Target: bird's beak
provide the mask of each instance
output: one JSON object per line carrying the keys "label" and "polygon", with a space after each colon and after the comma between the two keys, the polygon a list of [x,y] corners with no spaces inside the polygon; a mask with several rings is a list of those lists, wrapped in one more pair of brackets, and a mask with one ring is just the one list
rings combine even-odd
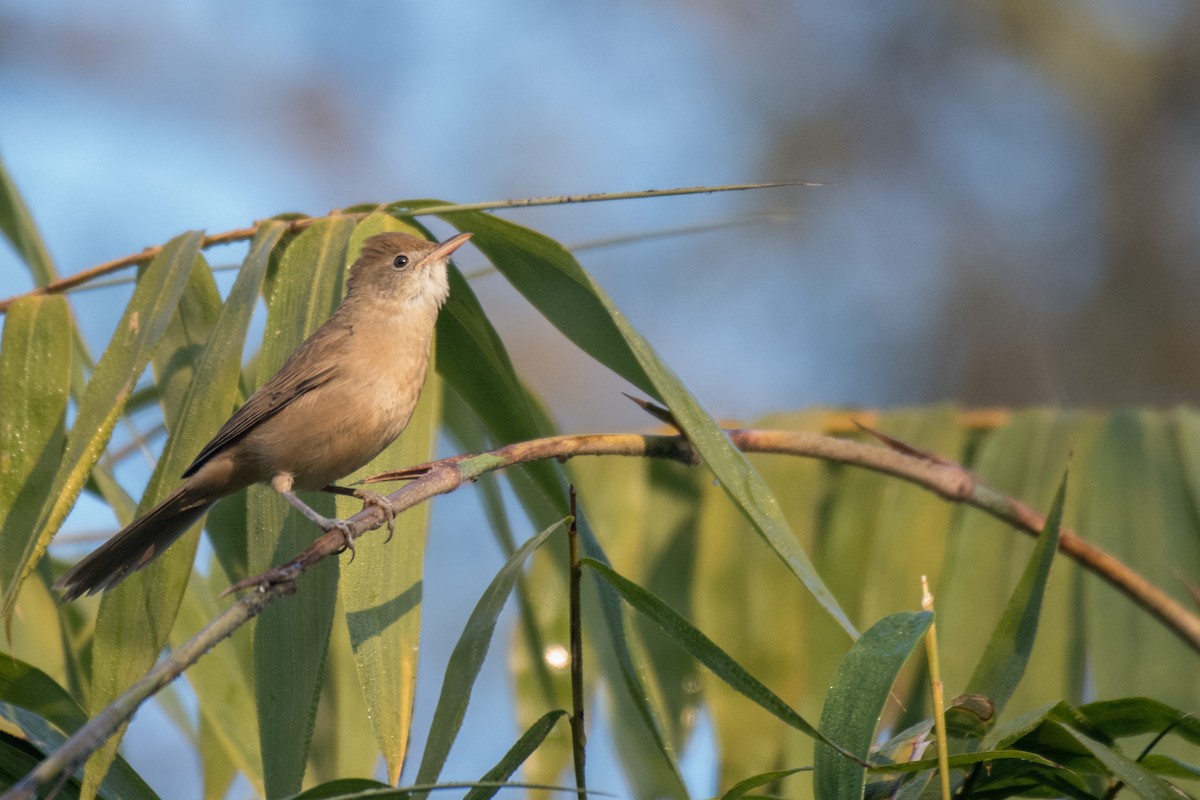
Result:
{"label": "bird's beak", "polygon": [[431,263],[435,261],[447,259],[456,250],[470,239],[472,235],[471,233],[460,233],[439,244],[437,248],[426,257],[425,261]]}

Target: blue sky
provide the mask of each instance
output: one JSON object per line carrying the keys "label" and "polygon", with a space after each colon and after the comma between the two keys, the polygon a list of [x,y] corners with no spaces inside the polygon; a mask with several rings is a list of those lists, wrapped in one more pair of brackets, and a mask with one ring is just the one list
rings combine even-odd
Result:
{"label": "blue sky", "polygon": [[[64,274],[160,242],[186,228],[230,229],[287,209],[317,214],[356,202],[433,196],[462,201],[768,180],[813,179],[825,187],[514,212],[512,217],[571,244],[610,236],[767,217],[755,225],[580,254],[581,258],[714,412],[735,418],[815,404],[891,405],[951,397],[1007,402],[962,389],[974,348],[920,357],[931,339],[942,341],[964,286],[1031,339],[1009,343],[1038,371],[1053,373],[1071,344],[1046,316],[1068,315],[1093,299],[1104,277],[1104,137],[1126,98],[1089,95],[1078,82],[1112,80],[1107,63],[1062,66],[1086,41],[1033,57],[1005,41],[1001,8],[985,4],[965,10],[917,0],[887,5],[769,0],[727,5],[624,2],[368,3],[330,9],[316,4],[147,3],[126,0],[99,7],[0,2],[8,34],[0,61],[0,154],[27,196]],[[574,371],[598,381],[499,281],[488,279],[477,288],[533,384],[542,389]],[[1133,17],[1115,4],[1089,5],[1086,33],[1126,58],[1151,58],[1182,13],[1182,4],[1159,1]],[[546,399],[567,421],[632,422],[606,389]],[[119,313],[117,302],[78,306],[86,327],[101,341]],[[1079,400],[1020,376],[1025,402]],[[17,290],[29,282],[7,251],[0,251],[0,279]],[[731,324],[710,325],[715,312]]]}

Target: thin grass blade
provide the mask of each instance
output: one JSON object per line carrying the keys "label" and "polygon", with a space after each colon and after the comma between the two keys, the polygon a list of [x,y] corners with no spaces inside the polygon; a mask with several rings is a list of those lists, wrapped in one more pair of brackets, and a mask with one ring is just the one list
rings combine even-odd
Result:
{"label": "thin grass blade", "polygon": [[852,637],[858,634],[801,549],[766,484],[721,429],[643,337],[629,323],[604,292],[560,244],[536,232],[480,211],[442,214],[449,223],[474,234],[473,243],[542,314],[579,347],[636,386],[664,401],[730,498],[793,573]]}
{"label": "thin grass blade", "polygon": [[[559,721],[567,716],[567,711],[560,709],[556,709],[545,714],[531,725],[499,762],[480,778],[480,783],[502,783],[508,780],[540,745]],[[472,788],[465,796],[463,800],[489,800],[498,793],[500,786],[479,787]]]}
{"label": "thin grass blade", "polygon": [[[862,757],[866,755],[874,736],[875,728],[888,700],[891,687],[897,675],[932,623],[933,615],[929,612],[901,612],[884,618],[867,630],[845,656],[826,698],[819,729],[824,735]],[[817,800],[851,800],[863,797],[867,767],[847,758],[828,746],[818,744],[814,766],[814,789]]]}
{"label": "thin grass blade", "polygon": [[[286,796],[301,789],[315,717],[319,685],[333,618],[339,569],[337,559],[325,559],[304,576],[304,588],[287,602],[273,604],[257,619],[254,636],[254,673],[265,789],[268,797]],[[274,373],[297,346],[333,313],[341,297],[347,249],[355,224],[352,218],[334,217],[313,224],[287,246],[274,279],[258,373],[260,383]],[[310,543],[317,529],[267,486],[251,486],[248,492],[249,567],[255,574],[294,555]],[[333,498],[312,496],[309,502],[320,514],[334,514]]]}
{"label": "thin grass blade", "polygon": [[0,350],[0,490],[0,588],[5,589],[24,572],[26,556],[35,545],[36,524],[61,458],[66,439],[65,422],[71,377],[71,337],[69,333],[69,312],[64,297],[30,297],[16,301],[6,314]]}
{"label": "thin grass blade", "polygon": [[471,614],[450,657],[417,777],[417,783],[430,783],[437,780],[462,723],[474,684],[492,641],[498,617],[529,555],[539,548],[566,520],[560,520],[525,542],[501,568],[486,589]]}
{"label": "thin grass blade", "polygon": [[[603,642],[600,661],[614,693],[614,715],[620,720],[636,717],[642,725],[624,725],[625,746],[654,747],[662,757],[652,764],[631,774],[637,793],[642,796],[665,796],[685,798],[689,796],[678,762],[676,752],[666,735],[664,726],[632,653],[619,595],[606,581],[595,580],[588,583],[594,586],[601,622],[590,621],[587,626],[597,632],[592,637],[595,642]],[[611,563],[584,517],[581,513],[577,521],[583,552],[587,559],[611,568]],[[585,603],[585,621],[593,618]],[[645,766],[645,758],[638,761]]]}
{"label": "thin grass blade", "polygon": [[199,251],[202,233],[191,232],[172,239],[143,272],[115,333],[91,377],[79,404],[73,427],[67,437],[66,446],[51,484],[47,502],[18,556],[10,565],[11,571],[0,578],[5,587],[0,609],[0,617],[11,615],[20,585],[72,508],[109,439],[134,384],[144,369],[158,340],[173,316]]}
{"label": "thin grass blade", "polygon": [[[421,628],[421,590],[425,550],[431,507],[427,502],[405,512],[395,520],[395,531],[389,542],[382,536],[365,537],[356,544],[356,558],[343,565],[339,584],[358,682],[368,709],[375,740],[385,759],[389,783],[397,783],[408,748],[415,691],[417,659]],[[432,460],[440,419],[442,377],[431,372],[404,434],[373,461],[345,478],[343,485],[351,485],[362,477]],[[349,260],[355,259],[364,239],[384,231],[400,231],[420,236],[420,232],[388,215],[375,213],[359,223],[351,237]],[[336,502],[338,517],[345,518],[358,511],[361,502],[351,497],[339,497]],[[343,729],[341,739],[352,740],[355,732]],[[433,354],[434,364],[439,362],[440,343]],[[342,769],[338,774],[356,774]]]}
{"label": "thin grass blade", "polygon": [[836,744],[829,740],[769,689],[746,671],[741,665],[685,619],[650,592],[625,578],[606,565],[590,557],[580,562],[592,569],[630,605],[653,621],[680,646],[724,681],[747,698],[796,729],[835,748]]}

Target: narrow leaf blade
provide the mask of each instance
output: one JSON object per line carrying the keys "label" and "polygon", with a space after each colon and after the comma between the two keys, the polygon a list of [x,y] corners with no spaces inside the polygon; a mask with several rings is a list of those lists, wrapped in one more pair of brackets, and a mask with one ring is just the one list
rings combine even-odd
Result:
{"label": "narrow leaf blade", "polygon": [[64,297],[28,297],[20,299],[7,311],[0,348],[0,535],[0,588],[7,588],[8,582],[21,574],[25,556],[34,545],[37,517],[44,504],[65,444],[65,419],[70,386],[71,344],[69,313]]}
{"label": "narrow leaf blade", "polygon": [[635,330],[607,296],[562,245],[538,233],[494,216],[477,212],[459,212],[440,215],[456,227],[474,234],[473,242],[506,277],[549,321],[589,354],[643,390],[664,401],[732,501],[800,581],[852,637],[858,633],[803,552],[766,484],[718,425],[641,335]]}
{"label": "narrow leaf blade", "polygon": [[[640,759],[644,768],[631,775],[638,793],[645,796],[687,797],[688,793],[678,762],[675,749],[667,738],[660,716],[632,654],[619,595],[609,584],[600,580],[588,582],[594,585],[599,608],[600,623],[593,622],[588,625],[597,629],[592,640],[603,643],[600,662],[610,681],[620,681],[625,689],[623,694],[615,684],[616,715],[622,717],[636,715],[642,723],[639,729],[626,724],[627,746],[655,747],[662,758],[653,764],[647,764],[645,759]],[[582,513],[577,521],[584,556],[611,568],[611,563]]]}
{"label": "narrow leaf blade", "polygon": [[721,796],[721,800],[740,800],[749,792],[754,789],[776,783],[782,779],[812,768],[803,768],[781,769],[758,774],[742,780],[732,786]]}
{"label": "narrow leaf blade", "polygon": [[[450,295],[438,318],[437,337],[439,352],[437,371],[475,413],[497,443],[504,444],[552,435],[558,432],[535,398],[518,377],[503,342],[483,311],[481,304],[460,272],[452,266],[449,272]],[[548,462],[534,462],[509,472],[516,494],[535,525],[543,528],[566,513],[566,486],[554,465]]]}
{"label": "narrow leaf blade", "polygon": [[[567,717],[567,712],[560,708],[547,713],[532,724],[498,763],[480,778],[480,783],[499,783],[507,781],[538,747],[545,739],[559,720]],[[476,787],[466,794],[464,800],[489,800],[496,795],[500,787]]]}
{"label": "narrow leaf blade", "polygon": [[[187,678],[198,700],[202,731],[220,745],[220,752],[202,753],[205,763],[215,759],[227,763],[243,774],[258,795],[263,793],[262,761],[259,752],[259,735],[256,716],[246,711],[254,705],[248,628],[234,634],[233,638],[215,648],[188,669]],[[172,646],[177,647],[188,640],[219,615],[221,610],[210,579],[193,573],[170,638]]]}
{"label": "narrow leaf blade", "polygon": [[1179,795],[1161,780],[1138,764],[1115,750],[1077,730],[1070,728],[1064,728],[1081,744],[1086,748],[1135,794],[1144,800],[1178,800]]}
{"label": "narrow leaf blade", "polygon": [[[871,743],[877,723],[888,699],[890,689],[898,673],[932,623],[933,617],[930,612],[901,612],[884,618],[867,630],[845,656],[826,698],[819,729],[828,737],[860,756],[865,756]],[[867,767],[846,758],[827,746],[819,745],[816,750],[814,768],[814,787],[817,800],[850,800],[863,797]]]}
{"label": "narrow leaf blade", "polygon": [[55,278],[55,271],[46,247],[34,223],[30,212],[2,161],[0,161],[0,230],[31,271],[37,286],[44,286]]}
{"label": "narrow leaf blade", "polygon": [[1032,556],[988,645],[968,685],[967,693],[985,695],[993,701],[997,715],[1008,701],[1023,677],[1035,641],[1043,598],[1053,560],[1056,554],[1068,478],[1064,475]]}
{"label": "narrow leaf blade", "polygon": [[[427,502],[398,516],[390,542],[381,536],[365,537],[356,544],[356,558],[343,565],[339,587],[354,656],[354,666],[368,709],[374,736],[385,761],[389,783],[397,784],[407,751],[415,694],[417,659],[421,628],[421,592],[425,546],[431,510]],[[403,434],[378,457],[342,481],[346,486],[365,476],[432,460],[438,428],[441,402],[441,378],[430,373],[415,410]],[[366,237],[385,231],[419,232],[389,216],[381,214],[369,216],[356,227],[349,249],[354,258]],[[358,511],[359,500],[341,496],[337,500],[338,516],[344,518]]]}
{"label": "narrow leaf blade", "polygon": [[[72,734],[87,721],[87,715],[69,694],[50,677],[32,665],[9,656],[0,658],[0,716],[21,730],[33,745],[45,753],[52,752],[62,745],[68,735]],[[155,794],[123,758],[118,757],[101,786],[102,791],[111,796],[138,799],[156,798]],[[23,777],[32,765],[12,777]]]}
{"label": "narrow leaf blade", "polygon": [[[178,610],[195,553],[197,537],[195,532],[186,536],[148,568],[136,573],[101,598],[93,644],[91,709],[94,713],[112,701],[151,667],[164,646]],[[138,507],[143,513],[172,490],[193,453],[183,454],[189,442],[199,449],[196,439],[204,433],[192,429],[183,417],[198,365],[197,354],[202,353],[220,308],[220,298],[208,266],[198,252],[188,267],[188,283],[171,320],[159,338],[153,357],[163,418],[172,432]],[[103,775],[123,735],[122,730],[89,760],[84,787],[91,786],[95,776]]]}
{"label": "narrow leaf blade", "polygon": [[67,437],[66,447],[53,480],[46,505],[42,510],[34,530],[9,574],[3,577],[5,588],[0,616],[11,614],[20,583],[40,557],[72,507],[108,441],[132,388],[148,362],[154,347],[173,315],[198,253],[202,237],[200,232],[191,232],[172,239],[139,277],[137,286],[113,337],[90,379],[79,404],[73,427]]}
{"label": "narrow leaf blade", "polygon": [[[265,787],[268,796],[283,796],[300,790],[313,729],[321,674],[333,618],[339,568],[336,559],[326,559],[304,575],[305,587],[287,602],[273,604],[257,619],[253,644],[255,684]],[[275,372],[298,345],[332,314],[340,299],[348,244],[354,228],[353,218],[333,217],[314,223],[287,246],[273,284],[259,369],[259,384]],[[252,486],[248,491],[249,567],[254,574],[296,554],[311,541],[317,529],[267,486]],[[325,515],[333,513],[332,498],[314,496],[310,505]]]}
{"label": "narrow leaf blade", "polygon": [[[1181,414],[1178,419],[1148,410],[1123,410],[1111,414],[1101,435],[1079,472],[1088,478],[1080,483],[1079,529],[1094,543],[1185,604],[1189,602],[1178,576],[1200,576],[1200,534],[1194,501],[1189,492],[1178,439],[1183,421],[1191,414]],[[1200,681],[1177,680],[1179,675],[1195,672],[1196,654],[1185,642],[1096,575],[1086,574],[1083,587],[1089,674],[1093,696],[1108,698],[1145,693],[1179,708],[1200,707]]]}
{"label": "narrow leaf blade", "polygon": [[620,594],[627,603],[653,621],[677,643],[729,685],[749,699],[788,724],[814,738],[836,747],[773,692],[747,672],[741,665],[685,619],[650,592],[625,578],[607,565],[588,557],[580,562],[593,570]]}
{"label": "narrow leaf blade", "polygon": [[418,784],[431,783],[437,780],[462,723],[475,681],[490,646],[499,614],[514,586],[527,557],[541,546],[564,522],[558,521],[524,543],[502,567],[484,592],[470,616],[449,660],[425,749],[416,779]]}

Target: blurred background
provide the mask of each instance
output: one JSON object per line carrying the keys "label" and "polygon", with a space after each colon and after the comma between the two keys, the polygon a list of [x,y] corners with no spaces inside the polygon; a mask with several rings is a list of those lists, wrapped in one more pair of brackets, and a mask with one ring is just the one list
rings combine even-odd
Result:
{"label": "blurred background", "polygon": [[[733,420],[815,405],[886,407],[949,400],[971,405],[1162,406],[1195,402],[1200,386],[1200,7],[1183,0],[995,2],[807,0],[409,3],[59,2],[0,1],[0,155],[31,208],[63,275],[157,244],[188,228],[226,231],[287,210],[318,214],[353,203],[431,197],[461,201],[762,181],[811,180],[825,185],[504,212],[578,249],[579,259],[716,416]],[[492,274],[473,283],[522,371],[567,430],[643,427],[647,421],[617,393],[623,385],[592,366]],[[419,752],[447,651],[500,556],[480,550],[472,499],[454,500],[435,512],[425,604],[448,618],[426,621],[432,674],[417,711],[415,752]],[[76,296],[75,309],[97,350],[108,339],[130,289],[119,286]],[[135,766],[151,775],[172,744],[145,711],[126,748]],[[476,777],[516,736],[503,728],[494,745],[461,741],[446,777]],[[32,282],[6,247],[0,250],[0,295],[16,294]],[[504,705],[503,663],[490,663],[494,691],[480,691],[473,714]],[[467,247],[458,264],[468,272],[484,262]],[[212,250],[211,263],[237,263],[240,252]]]}

